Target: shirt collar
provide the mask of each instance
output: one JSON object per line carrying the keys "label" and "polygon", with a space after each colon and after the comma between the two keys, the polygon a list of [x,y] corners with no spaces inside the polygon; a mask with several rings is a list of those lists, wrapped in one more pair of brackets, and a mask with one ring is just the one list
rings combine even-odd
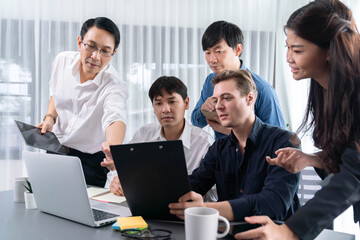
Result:
{"label": "shirt collar", "polygon": [[109,64],[107,64],[96,76],[92,81],[98,86],[100,86],[101,83],[103,79],[103,75],[108,72],[107,71],[109,68]]}
{"label": "shirt collar", "polygon": [[[191,143],[191,127],[189,122],[185,119],[185,124],[184,129],[178,140],[182,140],[184,148],[190,149]],[[162,127],[158,122],[157,126],[158,128],[154,137],[154,140],[166,141],[166,139],[163,134]]]}
{"label": "shirt collar", "polygon": [[[249,140],[255,145],[256,145],[258,137],[257,137],[261,129],[263,124],[261,120],[256,116],[255,117],[255,122],[251,131],[248,137],[247,141]],[[238,141],[235,135],[231,129],[230,137],[231,141],[237,143]]]}
{"label": "shirt collar", "polygon": [[74,70],[72,71],[77,71],[79,70],[80,60],[80,54],[78,51],[75,55],[75,57],[70,65],[67,66],[68,68]]}
{"label": "shirt collar", "polygon": [[179,139],[180,140],[182,140],[183,144],[184,147],[188,149],[190,149],[191,143],[191,127],[189,122],[185,119],[185,124],[184,129]]}
{"label": "shirt collar", "polygon": [[252,141],[254,145],[256,145],[258,137],[259,134],[263,124],[261,120],[256,116],[255,118],[255,122],[248,138],[249,139]]}
{"label": "shirt collar", "polygon": [[241,66],[240,69],[248,70],[244,63],[244,61],[240,59]]}
{"label": "shirt collar", "polygon": [[166,140],[162,132],[162,128],[161,124],[157,121],[156,122],[156,129],[157,129],[154,136],[153,140],[163,141],[167,141]]}

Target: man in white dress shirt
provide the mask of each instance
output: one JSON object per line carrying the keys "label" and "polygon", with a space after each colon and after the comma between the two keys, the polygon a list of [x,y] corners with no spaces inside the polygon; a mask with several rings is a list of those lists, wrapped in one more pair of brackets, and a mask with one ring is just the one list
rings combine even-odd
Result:
{"label": "man in white dress shirt", "polygon": [[111,145],[122,143],[125,135],[126,118],[125,103],[128,96],[126,83],[120,80],[117,72],[109,63],[117,51],[120,40],[120,33],[118,27],[109,18],[100,17],[87,20],[83,25],[79,36],[77,40],[78,52],[69,51],[60,53],[54,61],[50,83],[50,99],[47,113],[44,117],[43,122],[37,125],[43,134],[47,131],[53,131],[57,136],[62,144],[70,148],[70,155],[78,156],[81,160],[87,185],[88,184],[104,187],[108,170],[100,165],[105,156],[101,150],[101,145],[104,141]]}
{"label": "man in white dress shirt", "polygon": [[[130,143],[147,142],[151,141],[182,140],[184,148],[188,174],[191,174],[194,169],[198,167],[201,161],[207,152],[208,148],[212,144],[213,140],[212,136],[204,130],[194,126],[184,118],[185,112],[189,107],[189,98],[187,94],[187,88],[181,80],[172,76],[162,76],[153,83],[149,90],[149,97],[152,101],[154,112],[158,121],[153,123],[148,124],[140,128],[134,135]],[[110,186],[110,190],[117,195],[124,195],[121,186],[118,176],[115,176],[111,182]],[[216,200],[216,195],[208,195],[207,200]],[[109,176],[116,173],[116,171],[111,171],[108,175],[110,181],[113,176]],[[108,147],[103,149],[110,154]],[[116,170],[113,166],[111,170]]]}

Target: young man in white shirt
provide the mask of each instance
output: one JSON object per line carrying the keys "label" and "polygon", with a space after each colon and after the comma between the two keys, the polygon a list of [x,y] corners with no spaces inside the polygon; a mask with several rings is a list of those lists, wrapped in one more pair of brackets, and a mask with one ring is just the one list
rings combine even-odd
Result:
{"label": "young man in white shirt", "polygon": [[[184,118],[185,112],[189,107],[189,98],[187,94],[187,88],[180,79],[172,76],[162,76],[155,81],[150,88],[149,93],[149,97],[152,101],[154,112],[157,118],[158,122],[148,124],[140,128],[134,135],[130,143],[155,141],[178,140],[179,138],[183,142],[188,174],[198,167],[206,153],[213,140],[210,134],[203,130],[194,126]],[[116,175],[110,185],[110,190],[117,195],[124,195],[118,178]],[[216,200],[216,195],[208,193],[207,200]],[[104,146],[104,152],[110,154],[108,146]],[[111,170],[116,170],[113,166]]]}
{"label": "young man in white shirt", "polygon": [[36,126],[41,128],[41,132],[52,131],[56,134],[62,144],[70,148],[70,155],[78,156],[81,160],[87,184],[104,187],[108,170],[100,165],[105,155],[101,151],[101,144],[105,141],[109,144],[122,144],[125,134],[125,126],[126,120],[125,103],[128,96],[126,83],[120,80],[117,72],[109,63],[117,51],[120,40],[120,33],[118,27],[109,18],[100,17],[87,20],[83,25],[77,41],[78,47],[78,52],[69,51],[60,53],[54,61],[50,83],[50,99],[47,113],[42,122]]}

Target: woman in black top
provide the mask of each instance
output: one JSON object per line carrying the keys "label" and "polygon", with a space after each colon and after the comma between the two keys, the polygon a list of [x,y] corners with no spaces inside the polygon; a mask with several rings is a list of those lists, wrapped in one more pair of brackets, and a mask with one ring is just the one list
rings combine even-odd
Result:
{"label": "woman in black top", "polygon": [[316,0],[292,13],[284,28],[287,38],[286,44],[288,48],[287,59],[295,80],[311,78],[309,97],[307,107],[307,111],[300,129],[313,130],[313,139],[315,144],[321,151],[314,154],[306,154],[299,150],[290,148],[281,149],[276,152],[277,158],[273,159],[267,158],[269,163],[281,166],[293,173],[298,172],[307,166],[314,166],[319,174],[319,169],[323,169],[323,173],[334,173],[329,183],[315,194],[314,198],[310,200],[282,225],[276,225],[267,216],[259,216],[244,218],[249,223],[261,223],[262,227],[235,235],[237,239],[313,239],[340,214],[353,204],[354,211],[354,221],[358,223],[360,216],[360,38],[350,10],[338,0]]}

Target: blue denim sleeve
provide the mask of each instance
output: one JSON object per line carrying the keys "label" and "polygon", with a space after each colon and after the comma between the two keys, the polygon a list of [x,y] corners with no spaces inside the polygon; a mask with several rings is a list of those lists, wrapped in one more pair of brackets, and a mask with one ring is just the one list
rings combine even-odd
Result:
{"label": "blue denim sleeve", "polygon": [[205,117],[201,112],[201,107],[203,104],[207,99],[209,97],[213,95],[213,87],[212,80],[215,75],[216,74],[212,74],[208,75],[203,85],[200,98],[197,103],[191,115],[191,121],[193,125],[202,128],[206,126],[207,122]]}

